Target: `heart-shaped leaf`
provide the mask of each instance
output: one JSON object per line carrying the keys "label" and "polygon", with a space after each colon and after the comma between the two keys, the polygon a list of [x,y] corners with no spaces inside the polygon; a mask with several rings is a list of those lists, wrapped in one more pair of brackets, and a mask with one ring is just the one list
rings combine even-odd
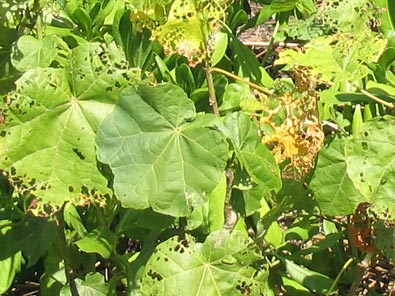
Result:
{"label": "heart-shaped leaf", "polygon": [[209,193],[213,190],[220,180],[226,164],[228,147],[225,137],[215,128],[219,123],[217,118],[211,114],[200,114],[196,115],[193,103],[179,87],[169,84],[154,87],[140,86],[137,91],[131,87],[121,95],[119,105],[114,110],[103,122],[98,131],[97,143],[99,160],[110,165],[114,176],[114,187],[117,198],[122,202],[123,206],[138,209],[152,207],[155,211],[174,216],[186,216],[191,208],[205,202]]}

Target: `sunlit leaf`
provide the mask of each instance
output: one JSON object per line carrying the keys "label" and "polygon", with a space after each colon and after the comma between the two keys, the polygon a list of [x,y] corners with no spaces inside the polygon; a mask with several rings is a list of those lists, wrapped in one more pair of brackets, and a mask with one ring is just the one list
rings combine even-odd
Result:
{"label": "sunlit leaf", "polygon": [[234,112],[225,117],[224,124],[224,132],[227,136],[232,141],[237,160],[240,164],[241,170],[236,172],[236,177],[235,186],[243,191],[244,199],[244,210],[246,215],[250,214],[260,207],[260,199],[267,196],[272,191],[278,191],[281,187],[281,181],[279,169],[269,149],[261,143],[261,139],[258,134],[258,126],[256,122],[251,121],[247,115],[240,112],[238,113]]}
{"label": "sunlit leaf", "polygon": [[395,217],[395,197],[393,193],[393,189],[395,185],[395,161],[393,154],[395,147],[395,120],[391,118],[387,120],[377,120],[365,123],[362,128],[361,133],[361,137],[352,139],[346,143],[345,150],[346,156],[347,172],[352,180],[355,187],[361,192],[364,197],[365,201],[371,202],[375,208],[381,211],[389,211],[389,214]]}
{"label": "sunlit leaf", "polygon": [[12,177],[22,177],[26,182],[30,182],[31,190],[44,203],[49,203],[56,207],[68,200],[78,201],[81,197],[81,193],[86,194],[88,190],[94,189],[99,190],[103,193],[109,192],[106,179],[101,175],[97,166],[94,145],[95,134],[98,125],[107,114],[111,112],[118,98],[121,88],[135,82],[138,75],[128,68],[126,61],[122,58],[122,54],[114,47],[109,50],[97,43],[93,43],[79,46],[73,50],[68,69],[56,68],[37,68],[27,71],[17,82],[17,90],[9,95],[9,105],[5,115],[7,124],[1,126],[0,151],[0,159],[1,167],[8,170]]}
{"label": "sunlit leaf", "polygon": [[206,239],[204,243],[195,242],[191,237],[181,239],[174,237],[162,243],[157,247],[149,261],[147,262],[141,288],[143,295],[183,295],[188,296],[219,295],[261,295],[267,284],[267,274],[265,270],[256,270],[256,265],[262,258],[254,251],[252,242],[243,232],[235,231],[231,233],[222,230],[211,233]]}
{"label": "sunlit leaf", "polygon": [[347,215],[352,214],[359,203],[366,200],[355,186],[347,173],[347,169],[344,149],[346,140],[336,138],[326,147],[325,147],[320,151],[317,164],[313,178],[310,185],[311,189],[313,190],[316,201],[323,213],[329,215]]}
{"label": "sunlit leaf", "polygon": [[36,67],[48,67],[57,56],[56,42],[52,36],[47,36],[40,40],[32,36],[26,35],[19,38],[13,51],[11,62],[16,69],[23,72]]}
{"label": "sunlit leaf", "polygon": [[156,87],[139,86],[137,90],[130,88],[121,95],[119,105],[103,122],[98,133],[97,143],[99,160],[110,165],[114,176],[114,188],[117,197],[125,207],[140,209],[151,207],[156,211],[175,216],[186,216],[191,208],[201,204],[207,200],[209,194],[219,182],[224,169],[227,156],[227,144],[224,137],[216,128],[219,123],[214,115],[206,114],[196,114],[193,103],[180,88],[169,84]]}
{"label": "sunlit leaf", "polygon": [[[132,18],[155,19],[152,34],[162,45],[168,55],[176,53],[185,56],[192,67],[203,60],[208,52],[207,43],[211,34],[219,31],[221,25],[220,21],[224,18],[226,9],[231,1],[226,0],[208,1],[178,0],[173,0],[168,11],[164,3],[155,5],[159,10],[154,10],[152,4],[149,9],[142,10],[136,9],[132,14]],[[164,13],[163,17],[158,19],[157,12]]]}

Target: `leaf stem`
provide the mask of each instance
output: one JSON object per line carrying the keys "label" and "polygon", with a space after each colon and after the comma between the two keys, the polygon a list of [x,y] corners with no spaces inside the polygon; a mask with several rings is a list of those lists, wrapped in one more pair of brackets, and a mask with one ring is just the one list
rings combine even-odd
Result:
{"label": "leaf stem", "polygon": [[232,189],[234,178],[234,173],[231,168],[227,168],[226,172],[227,184],[225,203],[224,209],[225,219],[224,223],[223,228],[227,230],[233,230],[239,218],[237,214],[233,209],[230,201],[232,193]]}
{"label": "leaf stem", "polygon": [[56,215],[57,220],[58,224],[58,231],[60,236],[61,242],[60,246],[61,245],[65,267],[66,277],[70,287],[71,295],[74,296],[79,296],[79,294],[74,278],[74,271],[71,262],[70,254],[69,249],[69,245],[66,240],[65,233],[64,209],[66,204],[65,202],[62,207]]}
{"label": "leaf stem", "polygon": [[338,274],[332,285],[329,290],[326,294],[327,295],[331,295],[336,287],[336,286],[340,279],[343,274],[346,270],[351,264],[354,260],[353,258],[350,258],[343,266],[339,273]]}
{"label": "leaf stem", "polygon": [[365,257],[364,258],[361,262],[357,264],[357,268],[355,274],[355,278],[351,287],[347,295],[348,296],[352,296],[357,295],[357,290],[359,287],[362,281],[364,275],[368,267],[370,266],[373,253],[366,253]]}
{"label": "leaf stem", "polygon": [[223,74],[235,80],[245,83],[254,89],[255,89],[269,96],[273,96],[275,94],[273,93],[267,89],[256,84],[246,79],[240,77],[232,73],[222,69],[213,67],[213,68],[210,69],[211,72],[215,72]]}

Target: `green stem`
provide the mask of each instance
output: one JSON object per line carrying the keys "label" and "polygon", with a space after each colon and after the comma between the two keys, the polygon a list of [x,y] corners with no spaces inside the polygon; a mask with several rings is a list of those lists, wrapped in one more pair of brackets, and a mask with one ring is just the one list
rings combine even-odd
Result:
{"label": "green stem", "polygon": [[124,273],[126,277],[126,282],[128,293],[128,295],[132,295],[134,290],[136,289],[134,282],[135,282],[134,274],[130,263],[126,258],[120,255],[116,255],[111,258],[114,263],[119,269],[124,270]]}
{"label": "green stem", "polygon": [[64,211],[65,204],[64,203],[62,207],[59,211],[56,216],[58,223],[58,231],[60,236],[61,242],[61,248],[65,265],[65,269],[67,280],[69,284],[71,293],[72,296],[79,296],[79,293],[75,282],[74,271],[71,262],[71,258],[69,250],[69,245],[66,240],[65,231]]}
{"label": "green stem", "polygon": [[218,116],[220,116],[217,99],[216,100],[215,88],[212,74],[212,70],[210,67],[208,58],[206,58],[204,62],[205,64],[205,71],[207,82],[209,94],[209,103],[212,108],[214,113]]}
{"label": "green stem", "polygon": [[267,49],[266,53],[262,61],[262,63],[264,66],[267,62],[271,52],[273,52],[273,50],[274,38],[278,31],[279,27],[279,21],[277,21],[273,32],[272,38],[271,38],[268,46]]}
{"label": "green stem", "polygon": [[346,270],[351,264],[354,260],[353,258],[350,258],[343,266],[329,290],[326,294],[327,295],[331,295],[335,289],[341,277]]}

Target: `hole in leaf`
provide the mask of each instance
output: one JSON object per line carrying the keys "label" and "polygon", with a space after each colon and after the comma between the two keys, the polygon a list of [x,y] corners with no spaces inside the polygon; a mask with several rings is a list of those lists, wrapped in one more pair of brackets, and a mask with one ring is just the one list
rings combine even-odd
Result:
{"label": "hole in leaf", "polygon": [[83,185],[82,187],[81,185],[81,193],[85,195],[89,195],[89,191],[87,187],[88,186]]}
{"label": "hole in leaf", "polygon": [[154,280],[161,281],[163,278],[160,274],[152,270],[149,270],[147,274]]}
{"label": "hole in leaf", "polygon": [[11,175],[14,176],[16,175],[16,171],[15,167],[11,167],[10,170]]}
{"label": "hole in leaf", "polygon": [[82,160],[85,160],[85,156],[83,155],[81,151],[80,152],[77,148],[73,148],[73,152]]}
{"label": "hole in leaf", "polygon": [[362,150],[366,151],[370,148],[369,147],[367,142],[363,142],[361,143],[362,149]]}
{"label": "hole in leaf", "polygon": [[69,186],[68,189],[69,192],[73,192],[74,190],[75,189],[71,186]]}

